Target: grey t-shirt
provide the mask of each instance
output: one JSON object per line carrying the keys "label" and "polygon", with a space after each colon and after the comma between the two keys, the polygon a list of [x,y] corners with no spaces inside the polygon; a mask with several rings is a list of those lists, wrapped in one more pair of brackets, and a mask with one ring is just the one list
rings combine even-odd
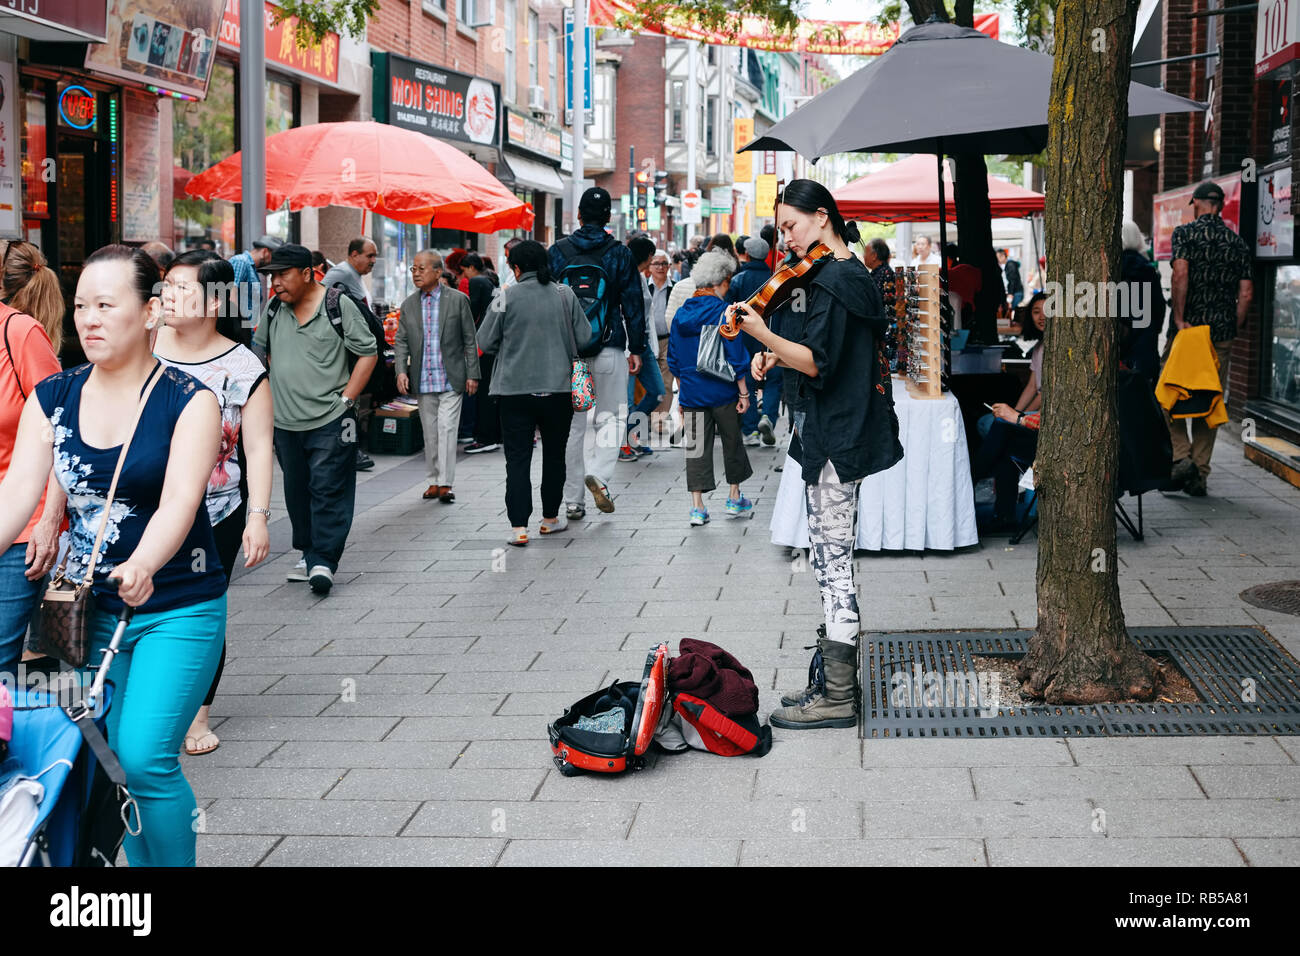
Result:
{"label": "grey t-shirt", "polygon": [[322,285],[328,289],[337,283],[341,282],[350,294],[363,301],[370,303],[359,273],[353,268],[349,262],[345,259],[327,271],[322,281]]}

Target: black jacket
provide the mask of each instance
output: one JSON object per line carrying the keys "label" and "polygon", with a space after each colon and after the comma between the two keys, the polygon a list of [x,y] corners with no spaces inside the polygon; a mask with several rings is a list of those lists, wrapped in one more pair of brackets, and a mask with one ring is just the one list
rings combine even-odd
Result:
{"label": "black jacket", "polygon": [[[745,301],[765,284],[772,274],[764,261],[752,259],[742,264],[731,280],[726,299],[730,304]],[[760,342],[742,331],[742,341],[747,351],[751,356],[764,349]]]}
{"label": "black jacket", "polygon": [[1023,293],[1024,289],[1020,276],[1019,267],[1019,263],[1014,260],[1008,259],[1005,269],[1004,276],[1004,282],[1006,294],[1014,296],[1017,293]]}
{"label": "black jacket", "polygon": [[827,459],[832,463],[841,482],[851,482],[890,468],[903,458],[888,366],[883,354],[883,337],[888,325],[881,294],[866,267],[857,259],[831,261],[819,270],[809,290],[802,322],[788,322],[787,317],[799,318],[788,303],[780,311],[783,330],[799,326],[799,334],[793,340],[810,348],[819,374],[812,378],[792,369],[784,369],[785,383],[806,415],[803,433],[791,445],[791,455],[801,463],[803,481],[816,484]]}
{"label": "black jacket", "polygon": [[1137,283],[1142,285],[1142,303],[1146,311],[1145,315],[1137,314],[1130,301],[1129,315],[1118,316],[1118,331],[1120,338],[1119,358],[1123,363],[1146,378],[1153,389],[1159,376],[1158,337],[1165,317],[1166,307],[1158,272],[1153,264],[1141,253],[1131,250],[1124,250],[1121,263],[1121,278],[1132,290]]}
{"label": "black jacket", "polygon": [[[611,285],[610,320],[611,336],[605,346],[621,349],[627,347],[632,355],[640,356],[647,346],[647,335],[643,279],[634,264],[631,251],[625,245],[614,239],[602,257],[602,265]],[[581,253],[593,250],[608,242],[611,238],[600,225],[587,224],[567,237]],[[557,243],[549,249],[549,262],[552,278],[559,281],[566,264],[564,255]]]}

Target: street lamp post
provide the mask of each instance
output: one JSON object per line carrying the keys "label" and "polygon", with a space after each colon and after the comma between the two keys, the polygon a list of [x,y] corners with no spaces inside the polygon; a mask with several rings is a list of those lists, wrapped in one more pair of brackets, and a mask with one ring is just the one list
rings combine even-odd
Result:
{"label": "street lamp post", "polygon": [[251,248],[251,243],[265,232],[266,211],[265,108],[266,84],[264,10],[263,0],[240,0],[240,142],[242,155],[241,198],[241,221],[244,249]]}

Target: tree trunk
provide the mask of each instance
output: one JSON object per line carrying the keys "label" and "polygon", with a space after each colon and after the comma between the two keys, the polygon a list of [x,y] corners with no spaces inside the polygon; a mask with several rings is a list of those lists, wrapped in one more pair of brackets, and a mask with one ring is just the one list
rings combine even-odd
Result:
{"label": "tree trunk", "polygon": [[[1092,703],[1124,697],[1152,698],[1158,678],[1153,662],[1128,639],[1118,590],[1114,506],[1117,466],[1115,317],[1096,318],[1083,298],[1068,302],[1062,292],[1048,322],[1045,340],[1043,422],[1034,469],[1040,516],[1037,575],[1038,624],[1018,671],[1024,693],[1054,703]],[[1055,21],[1056,50],[1050,100],[1046,212],[1046,256],[1054,281],[1097,292],[1100,283],[1119,278],[1121,181],[1128,111],[1127,93],[1138,0],[1060,0]]]}
{"label": "tree trunk", "polygon": [[948,22],[949,20],[944,0],[906,0],[906,5],[912,17],[913,23],[917,25],[924,24],[933,14],[941,21]]}
{"label": "tree trunk", "polygon": [[975,313],[974,324],[971,328],[971,341],[975,343],[992,344],[997,342],[996,313],[999,303],[1005,300],[1001,271],[993,251],[991,229],[991,212],[988,193],[988,174],[984,156],[977,153],[955,154],[956,164],[954,207],[959,228],[958,241],[960,261],[980,269],[983,277],[982,285],[973,302]]}

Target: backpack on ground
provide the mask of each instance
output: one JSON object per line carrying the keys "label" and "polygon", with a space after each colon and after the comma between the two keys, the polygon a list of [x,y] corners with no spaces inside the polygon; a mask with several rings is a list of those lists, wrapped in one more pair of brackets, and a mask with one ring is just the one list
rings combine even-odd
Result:
{"label": "backpack on ground", "polygon": [[[375,341],[377,361],[369,380],[361,392],[371,395],[375,404],[382,404],[392,400],[398,393],[395,374],[390,361],[394,351],[388,346],[382,321],[372,312],[365,302],[348,292],[342,283],[336,283],[325,291],[325,312],[331,325],[340,338],[346,341],[341,314],[342,310],[340,299],[344,296],[356,306]],[[277,315],[282,304],[278,297],[273,297],[268,307],[267,318],[268,323]],[[358,357],[345,347],[348,372],[354,368]],[[266,355],[270,357],[271,338],[268,326]]]}
{"label": "backpack on ground", "polygon": [[561,239],[557,245],[566,263],[558,278],[559,282],[570,287],[576,295],[591,326],[592,336],[587,343],[578,345],[579,357],[587,358],[596,356],[612,337],[612,318],[614,295],[612,279],[605,270],[603,263],[604,254],[618,241],[609,236],[606,242],[593,250],[579,251],[569,238]]}
{"label": "backpack on ground", "polygon": [[[677,751],[688,748],[702,750],[722,756],[738,756],[751,754],[760,758],[772,748],[771,728],[766,725],[760,725],[756,714],[731,719],[707,701],[682,691],[671,695],[673,715],[669,724],[657,739],[664,748]],[[680,741],[675,747],[672,742],[679,734]]]}
{"label": "backpack on ground", "polygon": [[644,755],[666,715],[666,681],[668,644],[660,642],[649,650],[641,682],[617,682],[578,701],[547,728],[555,766],[565,776],[575,776],[585,771],[603,773],[618,773],[645,767]]}

